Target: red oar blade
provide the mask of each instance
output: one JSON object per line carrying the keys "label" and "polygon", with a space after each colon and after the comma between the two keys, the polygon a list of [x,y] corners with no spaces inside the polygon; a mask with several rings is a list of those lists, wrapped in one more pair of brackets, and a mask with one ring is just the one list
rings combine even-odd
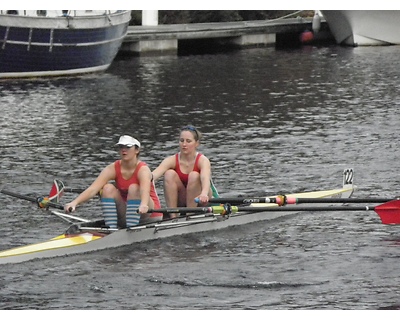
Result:
{"label": "red oar blade", "polygon": [[381,205],[375,207],[375,211],[379,216],[383,224],[400,224],[400,200],[394,200],[385,203]]}
{"label": "red oar blade", "polygon": [[63,196],[64,192],[64,185],[62,181],[55,179],[57,180],[54,180],[52,188],[51,188],[49,196],[49,200],[54,202],[58,203],[61,197]]}

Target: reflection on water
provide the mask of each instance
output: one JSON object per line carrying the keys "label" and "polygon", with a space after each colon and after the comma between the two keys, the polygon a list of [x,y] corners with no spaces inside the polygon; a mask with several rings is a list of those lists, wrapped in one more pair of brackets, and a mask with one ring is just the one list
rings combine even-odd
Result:
{"label": "reflection on water", "polygon": [[[153,168],[166,156],[178,151],[178,128],[189,123],[196,125],[205,135],[201,150],[212,160],[214,179],[221,194],[228,196],[241,194],[262,195],[339,187],[343,168],[354,167],[359,197],[397,197],[399,163],[397,159],[399,135],[397,128],[400,118],[398,91],[399,84],[398,47],[376,47],[345,48],[333,46],[282,50],[270,48],[252,49],[211,55],[146,57],[116,60],[106,73],[79,77],[0,82],[0,147],[1,159],[0,168],[1,186],[23,193],[47,193],[54,178],[59,178],[73,187],[86,187],[105,165],[115,160],[118,155],[114,145],[121,134],[131,134],[140,140],[144,146],[140,157]],[[214,265],[214,271],[204,276],[206,285],[190,289],[186,300],[176,300],[169,307],[187,308],[201,289],[205,297],[213,297],[207,286],[218,288],[234,286],[238,300],[233,302],[239,308],[279,308],[322,307],[312,296],[318,295],[327,297],[327,305],[339,308],[357,308],[357,303],[346,303],[348,297],[365,290],[360,308],[368,308],[369,297],[380,290],[385,291],[380,306],[394,305],[388,278],[396,282],[396,268],[391,269],[382,281],[375,270],[382,267],[382,261],[393,267],[398,252],[396,231],[381,225],[375,214],[355,213],[349,216],[332,212],[301,216],[292,220],[266,226],[249,227],[236,242],[231,232],[213,235],[212,240],[185,239],[188,248],[182,248],[179,238],[157,256],[159,244],[147,247],[152,257],[166,261],[167,274],[158,268],[147,293],[158,302],[159,309],[167,306],[151,290],[158,291],[162,279],[168,279],[162,287],[164,296],[179,295],[180,289],[176,281],[184,286],[197,281],[199,271]],[[55,235],[65,227],[63,223],[22,201],[1,196],[2,204],[0,211],[2,218],[0,249],[21,243],[29,243]],[[98,273],[106,272],[117,259],[125,273],[129,271],[139,251],[122,251],[122,256],[131,252],[131,258],[110,257],[107,266],[95,268]],[[85,207],[85,217],[98,215],[98,204],[95,200]],[[249,301],[242,287],[266,283],[250,295],[255,299]],[[116,301],[111,301],[111,308],[127,302],[122,294],[114,293]],[[351,274],[356,275],[360,264],[365,267],[358,283],[352,285]],[[221,276],[230,272],[244,280],[232,283]],[[366,278],[383,283],[376,290],[364,284]],[[75,266],[86,274],[88,267],[77,258]],[[143,268],[156,268],[148,258],[141,261]],[[189,257],[174,254],[188,249],[197,254]],[[349,281],[339,288],[335,278]],[[271,291],[270,286],[277,278],[280,284]],[[339,270],[345,260],[347,276]],[[149,302],[142,301],[141,307],[150,309]],[[68,275],[71,271],[67,267],[60,272]],[[111,290],[108,285],[102,285],[100,290]],[[126,279],[122,276],[117,280],[122,285]],[[248,280],[241,270],[249,271]],[[188,279],[181,279],[183,269]],[[234,271],[226,266],[238,265]],[[162,197],[162,184],[157,186]]]}
{"label": "reflection on water", "polygon": [[[117,156],[112,146],[120,134],[127,133],[136,136],[144,145],[142,156],[154,168],[163,157],[177,150],[177,128],[188,123],[196,124],[205,135],[202,150],[211,157],[222,191],[237,190],[250,193],[257,190],[272,190],[277,187],[287,191],[294,186],[305,190],[304,180],[326,177],[326,167],[333,174],[340,172],[344,166],[361,166],[360,175],[367,168],[384,169],[374,160],[396,147],[397,135],[395,128],[399,115],[395,97],[398,77],[396,68],[382,62],[382,50],[387,58],[396,55],[398,48],[346,48],[336,47],[318,48],[309,47],[295,50],[254,49],[215,55],[187,56],[143,57],[116,61],[107,73],[79,77],[47,80],[1,82],[1,138],[3,155],[2,174],[8,175],[18,163],[23,162],[28,168],[11,172],[18,176],[32,169],[38,176],[59,175],[74,179],[91,179],[107,163]],[[249,186],[247,177],[252,177],[253,183]],[[375,185],[366,186],[372,190]]]}
{"label": "reflection on water", "polygon": [[[271,191],[278,187],[284,190],[309,188],[303,181],[320,179],[323,187],[327,173],[337,175],[346,166],[358,166],[358,178],[366,179],[364,187],[372,193],[377,179],[369,177],[370,173],[385,170],[379,160],[383,154],[393,161],[397,141],[397,130],[393,130],[399,119],[396,95],[398,75],[395,67],[382,61],[396,56],[398,48],[348,48],[334,47],[320,48],[309,47],[295,50],[254,49],[214,55],[188,56],[143,57],[116,61],[107,73],[79,77],[47,80],[1,82],[1,136],[3,159],[1,173],[7,177],[11,171],[17,180],[31,170],[40,178],[50,179],[49,174],[86,183],[117,155],[113,146],[119,135],[126,133],[134,135],[143,142],[142,156],[153,168],[165,156],[177,150],[177,129],[188,122],[197,125],[205,136],[202,149],[212,160],[215,173],[223,192],[240,192]],[[15,168],[23,162],[25,167]]]}

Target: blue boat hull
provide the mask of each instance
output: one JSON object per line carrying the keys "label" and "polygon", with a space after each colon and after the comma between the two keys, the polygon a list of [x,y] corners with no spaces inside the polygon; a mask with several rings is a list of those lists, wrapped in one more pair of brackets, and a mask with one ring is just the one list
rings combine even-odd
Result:
{"label": "blue boat hull", "polygon": [[[130,13],[114,22],[105,20],[103,16],[101,23],[93,20],[89,24],[75,17],[72,24],[70,20],[62,21],[68,18],[59,17],[47,19],[57,19],[63,23],[60,28],[60,23],[52,25],[47,21],[48,26],[42,27],[38,23],[28,26],[24,25],[28,20],[23,21],[14,25],[2,25],[2,16],[0,16],[0,78],[15,77],[50,76],[66,75],[99,71],[107,69],[117,54],[127,31],[130,17]],[[11,16],[7,16],[10,22]]]}

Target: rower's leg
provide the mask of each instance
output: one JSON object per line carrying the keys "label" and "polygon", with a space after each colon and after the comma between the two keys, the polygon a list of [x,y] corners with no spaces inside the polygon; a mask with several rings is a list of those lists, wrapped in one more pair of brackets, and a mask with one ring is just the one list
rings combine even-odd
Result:
{"label": "rower's leg", "polygon": [[199,205],[195,202],[195,198],[201,193],[202,188],[201,184],[200,175],[198,172],[192,171],[189,175],[187,188],[186,199],[187,207],[196,207]]}
{"label": "rower's leg", "polygon": [[136,199],[132,200],[127,200],[126,219],[126,227],[130,227],[138,225],[140,220],[140,215],[137,211],[139,207],[141,201],[139,199]]}
{"label": "rower's leg", "polygon": [[109,183],[103,187],[102,198],[101,200],[105,222],[108,227],[113,228],[124,227],[125,223],[125,217],[126,205],[121,196],[119,191],[114,185]]}
{"label": "rower's leg", "polygon": [[[165,200],[167,207],[171,208],[182,207],[186,206],[186,190],[183,184],[175,170],[167,170],[164,176],[164,192]],[[180,215],[178,214],[174,214],[170,213],[170,218],[174,218]]]}
{"label": "rower's leg", "polygon": [[101,201],[103,212],[105,223],[109,228],[117,228],[118,224],[118,220],[116,204],[114,199],[110,198],[102,198]]}

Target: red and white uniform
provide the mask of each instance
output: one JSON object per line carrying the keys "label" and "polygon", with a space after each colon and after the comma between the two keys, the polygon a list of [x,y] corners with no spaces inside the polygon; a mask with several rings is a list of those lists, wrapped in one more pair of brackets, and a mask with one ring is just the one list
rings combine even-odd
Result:
{"label": "red and white uniform", "polygon": [[[178,152],[175,156],[175,162],[176,160],[175,166],[175,170],[177,173],[180,179],[185,187],[187,186],[189,174],[183,173],[180,168],[179,158],[179,154]],[[200,169],[198,166],[198,164],[199,160],[202,155],[201,153],[197,153],[193,169],[190,171],[194,171],[200,173],[201,170]]]}
{"label": "red and white uniform", "polygon": [[[124,179],[121,172],[121,160],[117,160],[114,164],[115,168],[116,176],[115,180],[116,184],[116,188],[120,191],[122,198],[126,201],[127,199],[128,191],[130,184],[135,184],[140,185],[138,177],[138,173],[141,167],[148,165],[145,162],[141,161],[138,163],[132,176],[128,179]],[[154,185],[154,181],[152,181],[150,193],[150,196],[154,203],[154,208],[156,209],[161,208],[160,201]]]}

